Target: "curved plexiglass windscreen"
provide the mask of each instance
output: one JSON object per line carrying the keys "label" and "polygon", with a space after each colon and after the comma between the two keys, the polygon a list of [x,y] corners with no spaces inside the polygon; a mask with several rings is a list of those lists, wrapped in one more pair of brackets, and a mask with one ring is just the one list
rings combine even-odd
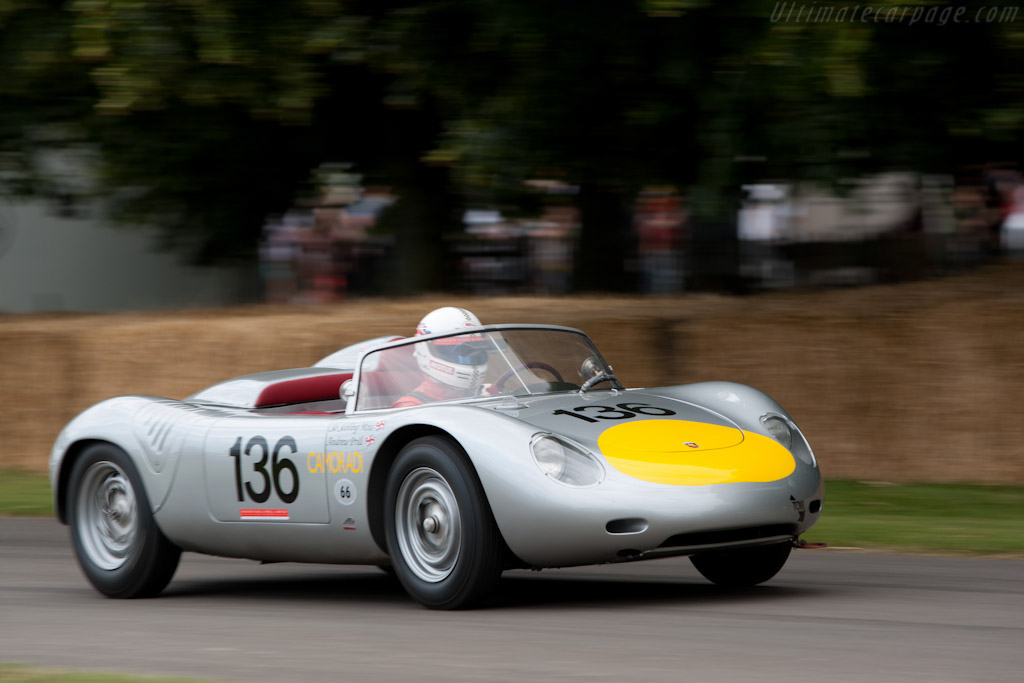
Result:
{"label": "curved plexiglass windscreen", "polygon": [[[414,406],[428,403],[482,397],[518,396],[579,390],[585,382],[611,372],[587,337],[579,333],[563,330],[533,329],[504,329],[464,334],[419,341],[370,353],[363,358],[355,410],[364,410]],[[616,379],[591,382],[595,390],[621,387]]]}

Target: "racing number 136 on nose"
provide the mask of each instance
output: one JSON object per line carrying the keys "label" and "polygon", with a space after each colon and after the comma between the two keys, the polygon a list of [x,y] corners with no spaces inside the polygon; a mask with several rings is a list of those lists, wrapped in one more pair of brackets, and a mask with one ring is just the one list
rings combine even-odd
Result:
{"label": "racing number 136 on nose", "polygon": [[[627,419],[635,417],[639,414],[653,416],[667,416],[676,415],[675,411],[650,405],[635,403],[620,403],[615,407],[593,404],[576,407],[569,411],[561,409],[553,411],[553,415],[562,415],[574,417],[589,423],[596,423],[600,420],[612,420]],[[593,417],[583,414],[588,411],[593,412]]]}

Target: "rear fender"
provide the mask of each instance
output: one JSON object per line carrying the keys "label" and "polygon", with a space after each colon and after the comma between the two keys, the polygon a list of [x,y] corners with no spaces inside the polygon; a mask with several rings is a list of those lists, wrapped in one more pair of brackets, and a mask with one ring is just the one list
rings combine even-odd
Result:
{"label": "rear fender", "polygon": [[144,396],[124,396],[107,400],[93,406],[74,418],[60,433],[51,452],[49,471],[56,515],[61,522],[66,523],[67,491],[68,480],[75,461],[89,444],[97,442],[107,442],[120,448],[129,456],[139,475],[155,514],[161,509],[173,482],[184,437],[198,417],[191,407],[176,401]]}

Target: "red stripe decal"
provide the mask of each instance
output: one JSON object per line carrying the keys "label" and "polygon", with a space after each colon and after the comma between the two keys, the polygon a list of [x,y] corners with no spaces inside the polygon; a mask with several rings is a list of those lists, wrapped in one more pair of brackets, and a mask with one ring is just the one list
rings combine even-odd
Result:
{"label": "red stripe decal", "polygon": [[239,509],[239,515],[241,519],[264,519],[268,518],[273,519],[289,519],[289,511],[286,509]]}

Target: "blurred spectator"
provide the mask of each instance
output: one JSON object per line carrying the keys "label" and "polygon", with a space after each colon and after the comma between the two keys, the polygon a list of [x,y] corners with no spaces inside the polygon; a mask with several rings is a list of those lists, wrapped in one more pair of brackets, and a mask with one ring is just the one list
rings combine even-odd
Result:
{"label": "blurred spectator", "polygon": [[768,287],[791,286],[794,282],[794,271],[792,262],[785,256],[781,247],[791,240],[796,231],[796,223],[806,212],[806,207],[797,204],[790,196],[791,189],[788,185],[764,183],[742,186],[746,196],[737,215],[737,236],[739,241],[740,275],[743,281],[755,287]]}
{"label": "blurred spectator", "polygon": [[667,191],[656,190],[647,192],[641,195],[634,219],[634,223],[641,274],[641,291],[650,294],[671,294],[683,290],[684,275],[682,261],[683,232],[686,216],[682,203],[682,198]]}
{"label": "blurred spectator", "polygon": [[[1006,249],[1024,254],[1024,185],[1016,171],[982,172],[975,171],[974,183],[955,185],[951,176],[893,172],[843,180],[844,190],[809,183],[763,182],[743,186],[744,198],[733,225],[722,224],[715,234],[728,234],[732,248],[723,271],[745,290],[811,285],[850,285],[913,278],[979,264],[1001,245]],[[338,174],[333,192],[307,208],[294,210],[267,225],[260,253],[267,300],[274,303],[339,301],[351,294],[377,293],[381,271],[386,273],[389,239],[371,235],[379,214],[395,200],[383,191],[371,193],[347,185],[351,175]],[[448,245],[450,255],[458,264],[463,288],[478,294],[534,293],[558,296],[571,292],[580,222],[575,187],[555,181],[535,181],[530,187],[543,194],[541,216],[527,220],[510,218],[491,208],[466,210],[462,229]],[[714,258],[716,245],[690,233],[684,201],[674,190],[650,188],[638,196],[632,226],[637,248],[638,288],[645,294],[668,295],[684,291],[688,276],[692,286],[709,286],[701,273],[684,268],[689,249],[702,267]]]}
{"label": "blurred spectator", "polygon": [[576,234],[578,227],[578,217],[576,209],[571,206],[549,206],[544,211],[540,219],[529,226],[529,261],[531,288],[536,294],[561,295],[568,293],[571,283]]}
{"label": "blurred spectator", "polygon": [[381,240],[368,235],[381,211],[395,201],[385,194],[363,196],[347,206],[333,206],[323,201],[309,209],[293,209],[280,219],[269,221],[264,228],[264,239],[260,249],[261,271],[264,281],[267,301],[273,303],[306,303],[340,301],[351,291],[366,292],[371,289],[362,283],[372,277],[372,271],[384,246]]}
{"label": "blurred spectator", "polygon": [[279,219],[269,221],[264,227],[264,240],[260,246],[260,271],[264,284],[266,301],[270,303],[286,303],[292,301],[299,290],[297,264],[301,250],[300,244],[304,233],[312,229],[312,214],[290,211]]}
{"label": "blurred spectator", "polygon": [[1016,257],[1024,255],[1024,186],[1017,186],[1012,193],[1012,201],[1006,217],[1001,226],[1000,245],[1004,253]]}
{"label": "blurred spectator", "polygon": [[956,231],[961,234],[968,234],[982,236],[988,232],[991,221],[990,212],[986,198],[986,189],[980,185],[964,185],[957,186],[953,193],[953,203],[956,221]]}
{"label": "blurred spectator", "polygon": [[302,248],[299,257],[299,271],[302,282],[301,302],[326,302],[343,300],[345,294],[348,260],[345,256],[346,248],[344,236],[340,227],[342,209],[334,207],[318,207],[313,210],[314,220],[314,228],[303,235]]}

